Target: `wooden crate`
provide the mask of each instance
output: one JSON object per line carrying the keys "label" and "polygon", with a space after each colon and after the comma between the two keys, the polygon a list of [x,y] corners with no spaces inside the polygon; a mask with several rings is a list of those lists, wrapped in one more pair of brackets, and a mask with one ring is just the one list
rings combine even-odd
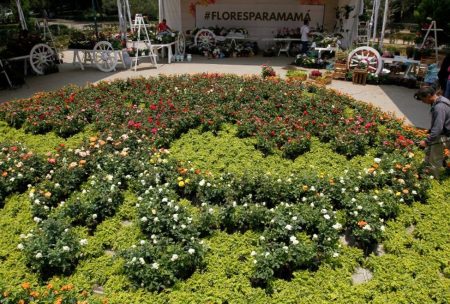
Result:
{"label": "wooden crate", "polygon": [[368,72],[366,69],[356,69],[354,70],[353,71],[352,82],[355,84],[367,85],[366,84]]}
{"label": "wooden crate", "polygon": [[347,65],[343,63],[335,63],[335,66],[333,74],[333,79],[345,79],[347,71]]}

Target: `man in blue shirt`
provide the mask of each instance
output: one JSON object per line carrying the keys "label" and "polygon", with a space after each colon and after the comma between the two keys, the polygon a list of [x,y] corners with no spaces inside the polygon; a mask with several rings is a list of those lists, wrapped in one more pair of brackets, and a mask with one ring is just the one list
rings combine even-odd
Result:
{"label": "man in blue shirt", "polygon": [[429,134],[426,139],[420,142],[420,146],[426,148],[426,156],[425,161],[429,167],[431,173],[435,178],[439,178],[443,166],[444,156],[444,148],[450,147],[450,100],[442,96],[436,95],[436,91],[431,87],[423,87],[415,94],[415,98],[427,104],[431,105],[431,114],[432,118],[431,127],[429,131]]}

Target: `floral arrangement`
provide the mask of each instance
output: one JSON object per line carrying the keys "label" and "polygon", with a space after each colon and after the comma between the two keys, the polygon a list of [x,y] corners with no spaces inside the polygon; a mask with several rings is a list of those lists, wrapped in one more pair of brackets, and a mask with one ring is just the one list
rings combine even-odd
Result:
{"label": "floral arrangement", "polygon": [[[369,106],[313,85],[304,85],[294,88],[279,79],[202,74],[144,79],[130,79],[78,88],[71,87],[18,102],[0,104],[0,119],[36,135],[55,131],[67,136],[75,134],[90,124],[98,133],[84,141],[75,149],[62,145],[39,160],[32,160],[25,148],[18,149],[16,143],[5,143],[0,158],[1,169],[0,186],[4,195],[25,190],[31,206],[31,214],[36,226],[17,240],[17,248],[31,270],[42,279],[70,273],[86,258],[89,233],[117,213],[124,200],[125,192],[133,194],[127,203],[136,215],[135,222],[140,240],[118,254],[123,261],[117,272],[126,276],[136,287],[154,291],[167,289],[203,269],[208,248],[201,240],[218,230],[233,232],[258,231],[260,235],[252,252],[242,258],[250,260],[253,265],[247,276],[254,287],[269,288],[276,278],[289,279],[295,271],[307,268],[313,269],[325,262],[333,263],[340,255],[339,236],[344,230],[354,238],[357,246],[367,249],[383,239],[386,221],[396,217],[402,205],[425,200],[429,182],[414,154],[418,135],[387,115]],[[350,159],[371,149],[375,156],[363,170],[349,169],[337,175],[322,173],[315,175],[307,173],[279,177],[261,173],[236,175],[229,173],[215,174],[198,168],[191,163],[173,159],[166,148],[182,134],[193,128],[216,133],[225,124],[235,124],[238,138],[249,138],[256,148],[266,155],[277,153],[292,160],[311,150],[311,137],[328,144],[332,150]],[[11,174],[26,172],[24,166],[31,166],[41,171],[9,186]],[[263,66],[267,76],[274,76],[272,67]]]}
{"label": "floral arrangement", "polygon": [[273,67],[265,65],[263,65],[262,68],[261,74],[262,78],[273,77],[277,76],[276,75],[276,73],[273,68]]}
{"label": "floral arrangement", "polygon": [[216,2],[216,0],[195,0],[197,1],[192,1],[189,5],[189,11],[192,16],[195,16],[196,12],[196,6],[199,5],[203,6],[207,6],[211,4],[215,4]]}
{"label": "floral arrangement", "polygon": [[313,70],[312,72],[311,70],[309,77],[310,75],[310,78],[314,79],[323,75],[322,74],[319,70]]}

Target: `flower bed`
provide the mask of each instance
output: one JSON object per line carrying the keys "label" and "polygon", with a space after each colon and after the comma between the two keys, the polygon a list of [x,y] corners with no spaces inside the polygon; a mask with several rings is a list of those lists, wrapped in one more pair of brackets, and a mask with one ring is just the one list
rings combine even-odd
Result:
{"label": "flower bed", "polygon": [[[416,202],[426,201],[429,179],[423,173],[414,143],[420,136],[413,130],[404,128],[400,122],[374,108],[354,101],[348,97],[311,85],[290,86],[276,78],[241,77],[204,74],[200,75],[151,78],[101,83],[83,88],[71,87],[23,101],[0,105],[0,118],[11,126],[37,135],[53,131],[64,137],[75,135],[88,126],[98,133],[87,138],[75,150],[61,145],[44,156],[31,155],[23,144],[4,143],[0,161],[0,195],[7,198],[2,212],[7,212],[19,192],[26,199],[14,208],[26,208],[28,213],[24,218],[27,226],[17,230],[9,248],[16,248],[6,264],[21,259],[21,272],[32,272],[32,280],[54,280],[56,275],[82,282],[80,289],[85,289],[94,283],[110,284],[108,295],[120,303],[120,294],[134,286],[150,297],[151,292],[167,290],[154,297],[163,297],[209,270],[212,253],[208,245],[225,232],[231,236],[242,234],[252,239],[237,260],[246,268],[244,289],[253,294],[262,288],[272,294],[280,280],[292,280],[302,269],[314,272],[323,267],[339,267],[341,255],[346,255],[350,249],[342,248],[338,238],[345,232],[354,239],[355,250],[369,251],[385,237],[386,223],[399,215],[401,210]],[[290,174],[272,174],[254,169],[250,172],[212,172],[215,163],[210,163],[211,168],[201,168],[190,160],[194,153],[183,158],[172,156],[167,149],[192,128],[219,136],[225,126],[233,126],[235,140],[245,141],[264,155],[292,163],[312,152],[315,144],[326,145],[331,154],[351,163],[369,153],[365,166],[349,166],[346,171],[330,172],[305,170]],[[89,268],[104,263],[104,250],[113,250],[111,279],[97,272],[95,282],[88,278]],[[235,271],[227,268],[225,277],[232,278]],[[12,289],[17,278],[4,288]]]}

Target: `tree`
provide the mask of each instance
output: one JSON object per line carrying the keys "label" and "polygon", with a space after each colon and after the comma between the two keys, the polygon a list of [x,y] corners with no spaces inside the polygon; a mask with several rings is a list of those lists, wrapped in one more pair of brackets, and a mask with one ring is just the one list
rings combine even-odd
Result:
{"label": "tree", "polygon": [[435,20],[438,28],[443,29],[443,32],[440,32],[440,43],[449,41],[448,34],[450,27],[449,19],[450,13],[450,0],[421,0],[421,1],[414,13],[417,21],[420,25],[429,24],[431,20]]}

